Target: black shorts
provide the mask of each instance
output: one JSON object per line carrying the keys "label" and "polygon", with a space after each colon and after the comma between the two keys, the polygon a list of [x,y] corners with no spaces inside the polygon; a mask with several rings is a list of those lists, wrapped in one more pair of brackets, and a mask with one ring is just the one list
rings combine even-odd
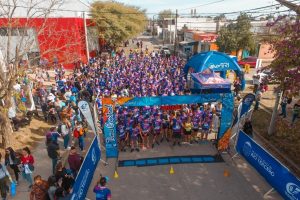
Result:
{"label": "black shorts", "polygon": [[193,128],[193,131],[197,132],[199,129],[200,128]]}
{"label": "black shorts", "polygon": [[180,139],[181,137],[181,133],[179,132],[173,132],[173,138]]}
{"label": "black shorts", "polygon": [[187,135],[191,135],[191,131],[192,133],[191,129],[190,131],[186,131],[186,129],[184,134]]}
{"label": "black shorts", "polygon": [[165,129],[169,128],[170,127],[169,124],[165,123],[167,124],[162,124],[162,128]]}

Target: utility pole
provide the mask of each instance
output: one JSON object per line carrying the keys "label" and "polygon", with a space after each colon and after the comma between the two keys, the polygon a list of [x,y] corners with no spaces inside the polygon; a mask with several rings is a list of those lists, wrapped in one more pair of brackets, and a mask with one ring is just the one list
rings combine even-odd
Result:
{"label": "utility pole", "polygon": [[178,14],[178,10],[176,9],[175,24],[175,33],[174,48],[174,54],[177,55],[177,26]]}
{"label": "utility pole", "polygon": [[153,14],[152,21],[152,38],[154,38],[154,16]]}
{"label": "utility pole", "polygon": [[83,13],[84,26],[85,36],[86,49],[87,59],[87,63],[89,63],[89,59],[90,59],[89,55],[88,40],[87,31],[86,16],[84,11]]}
{"label": "utility pole", "polygon": [[[170,24],[169,37],[170,45],[172,43],[172,39],[171,35],[172,29],[172,15],[171,13]],[[168,21],[169,21],[169,20],[168,19]]]}

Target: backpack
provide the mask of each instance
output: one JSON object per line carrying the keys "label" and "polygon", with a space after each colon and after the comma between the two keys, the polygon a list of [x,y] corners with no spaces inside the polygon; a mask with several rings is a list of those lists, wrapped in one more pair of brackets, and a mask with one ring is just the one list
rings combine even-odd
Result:
{"label": "backpack", "polygon": [[292,98],[288,98],[287,103],[287,104],[291,104],[292,100]]}

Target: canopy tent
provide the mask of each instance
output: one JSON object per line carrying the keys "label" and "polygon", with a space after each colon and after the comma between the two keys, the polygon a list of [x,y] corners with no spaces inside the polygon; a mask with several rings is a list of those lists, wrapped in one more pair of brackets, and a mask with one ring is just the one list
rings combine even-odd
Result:
{"label": "canopy tent", "polygon": [[238,77],[240,77],[240,79],[242,83],[242,89],[244,89],[245,85],[244,80],[243,73],[241,69],[235,59],[232,58],[228,55],[224,53],[215,51],[210,51],[208,52],[204,52],[194,55],[187,63],[184,68],[185,75],[186,74],[191,73],[202,72],[207,69],[210,69],[216,72],[220,72],[220,74],[222,78],[226,78],[226,72],[227,70],[231,70],[235,72]]}
{"label": "canopy tent", "polygon": [[196,73],[191,73],[191,88],[204,90],[211,89],[221,89],[221,90],[230,92],[231,84],[229,81],[222,78],[211,70],[209,69],[207,69],[202,72]]}

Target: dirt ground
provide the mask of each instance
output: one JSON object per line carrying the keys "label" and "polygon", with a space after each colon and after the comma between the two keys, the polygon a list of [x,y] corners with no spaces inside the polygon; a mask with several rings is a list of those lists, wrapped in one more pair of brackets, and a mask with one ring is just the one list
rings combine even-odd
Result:
{"label": "dirt ground", "polygon": [[26,146],[30,148],[30,149],[34,149],[36,146],[38,141],[44,140],[46,131],[53,125],[51,125],[39,119],[33,118],[29,126],[28,126],[21,128],[17,131],[13,132],[13,134],[11,138],[10,145],[12,148],[16,150],[24,148]]}

